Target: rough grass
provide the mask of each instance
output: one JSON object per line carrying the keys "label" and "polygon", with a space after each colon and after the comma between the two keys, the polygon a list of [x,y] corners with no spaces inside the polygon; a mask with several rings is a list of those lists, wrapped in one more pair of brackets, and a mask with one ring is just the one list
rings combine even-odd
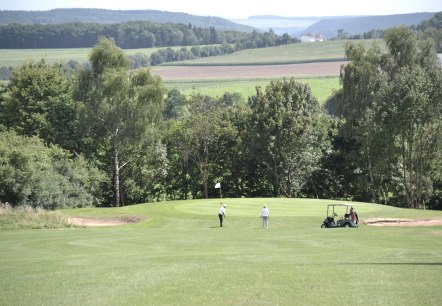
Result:
{"label": "rough grass", "polygon": [[0,204],[0,230],[25,229],[63,228],[70,227],[65,217],[59,211],[48,211],[38,208],[34,208],[30,206],[21,206],[14,208],[7,204]]}
{"label": "rough grass", "polygon": [[[442,305],[442,293],[439,288],[442,281],[442,227],[385,228],[362,225],[358,228],[321,229],[320,225],[325,217],[327,204],[336,202],[320,200],[292,199],[227,199],[227,219],[223,228],[218,227],[219,200],[199,200],[170,202],[109,209],[75,209],[62,211],[64,215],[97,217],[142,216],[145,222],[117,227],[52,230],[24,230],[0,232],[0,285],[2,289],[0,305],[274,305],[339,305],[350,303],[354,305]],[[363,203],[354,203],[360,219],[378,217],[417,218],[442,217],[442,212],[410,210]],[[267,204],[270,210],[270,229],[262,229],[259,217],[262,204]]]}

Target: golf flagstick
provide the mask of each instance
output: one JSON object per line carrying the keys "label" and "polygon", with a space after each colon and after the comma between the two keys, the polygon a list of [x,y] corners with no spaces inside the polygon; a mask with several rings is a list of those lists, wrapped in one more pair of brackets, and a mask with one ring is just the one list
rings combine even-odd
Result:
{"label": "golf flagstick", "polygon": [[220,191],[220,197],[222,200],[222,192],[221,183],[216,183],[215,188],[215,189],[219,189]]}

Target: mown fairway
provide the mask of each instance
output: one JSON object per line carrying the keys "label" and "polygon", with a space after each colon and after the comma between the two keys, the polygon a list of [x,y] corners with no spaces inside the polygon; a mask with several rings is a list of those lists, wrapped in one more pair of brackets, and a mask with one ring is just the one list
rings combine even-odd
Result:
{"label": "mown fairway", "polygon": [[[442,259],[442,227],[375,227],[363,225],[355,229],[321,229],[320,225],[325,217],[326,205],[331,201],[290,199],[227,199],[227,219],[224,228],[218,228],[217,213],[220,200],[201,200],[172,202],[107,209],[79,209],[64,211],[66,215],[103,217],[122,216],[141,216],[146,219],[141,223],[118,227],[51,230],[0,231],[0,305],[322,305],[441,305]],[[442,212],[407,210],[378,205],[355,203],[360,219],[371,217],[394,217],[417,218],[442,217]],[[262,229],[259,217],[263,203],[268,205],[271,213],[269,230]]]}

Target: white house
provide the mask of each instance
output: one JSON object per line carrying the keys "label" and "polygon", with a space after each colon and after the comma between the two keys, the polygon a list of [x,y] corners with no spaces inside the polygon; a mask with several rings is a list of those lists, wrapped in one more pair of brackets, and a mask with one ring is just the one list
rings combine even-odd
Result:
{"label": "white house", "polygon": [[301,42],[313,42],[324,41],[326,40],[325,37],[319,34],[305,33],[303,34],[302,34],[300,38]]}

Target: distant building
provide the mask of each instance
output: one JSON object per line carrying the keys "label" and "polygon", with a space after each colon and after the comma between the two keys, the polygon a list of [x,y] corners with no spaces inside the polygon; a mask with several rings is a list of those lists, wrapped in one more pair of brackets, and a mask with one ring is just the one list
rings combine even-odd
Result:
{"label": "distant building", "polygon": [[325,41],[326,39],[325,37],[319,34],[306,33],[302,35],[301,36],[300,38],[301,42],[314,42]]}

